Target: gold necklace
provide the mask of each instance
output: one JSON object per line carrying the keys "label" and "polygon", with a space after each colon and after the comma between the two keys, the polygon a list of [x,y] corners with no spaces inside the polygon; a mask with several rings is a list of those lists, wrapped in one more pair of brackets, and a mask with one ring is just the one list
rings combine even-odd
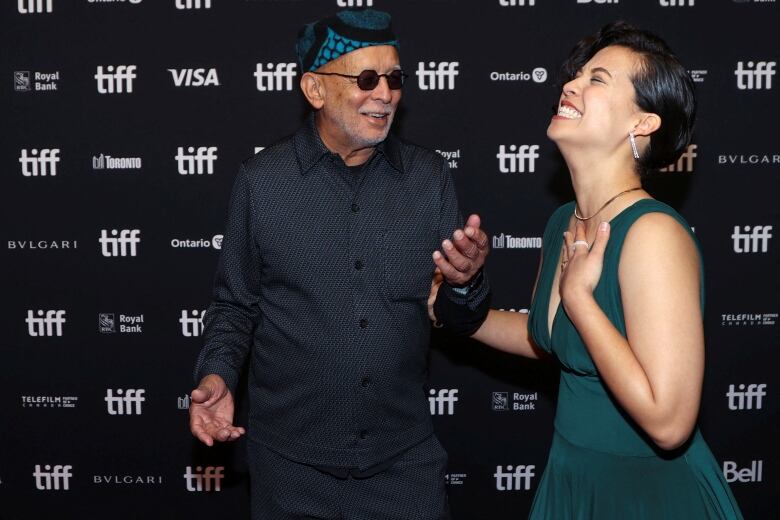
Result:
{"label": "gold necklace", "polygon": [[574,217],[580,221],[586,221],[591,219],[597,215],[606,207],[617,198],[626,193],[642,189],[643,187],[639,186],[621,192],[611,198],[601,206],[601,208],[592,215],[588,217],[584,217],[578,214],[578,208],[575,202]]}

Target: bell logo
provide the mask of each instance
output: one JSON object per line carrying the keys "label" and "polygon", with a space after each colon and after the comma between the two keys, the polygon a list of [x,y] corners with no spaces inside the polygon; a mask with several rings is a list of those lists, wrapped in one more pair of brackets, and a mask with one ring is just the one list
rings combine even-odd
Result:
{"label": "bell logo", "polygon": [[516,6],[535,6],[535,0],[499,0],[499,5],[503,7]]}
{"label": "bell logo", "polygon": [[175,0],[175,5],[176,9],[180,10],[191,9],[211,9],[211,0]]}
{"label": "bell logo", "polygon": [[769,240],[772,236],[771,232],[774,226],[752,226],[743,226],[744,232],[740,232],[740,226],[735,226],[733,234],[730,236],[733,240],[733,249],[735,253],[767,253]]}
{"label": "bell logo", "polygon": [[123,229],[121,232],[116,229],[112,229],[110,238],[108,235],[108,230],[102,229],[99,241],[101,245],[101,252],[103,257],[132,256],[137,256],[137,246],[140,242],[140,230],[136,229]]}
{"label": "bell logo", "polygon": [[737,468],[737,463],[733,461],[724,461],[723,466],[723,472],[725,480],[729,483],[739,482],[743,483],[754,482],[763,482],[763,460],[753,460],[750,467],[739,470]]}
{"label": "bell logo", "polygon": [[107,393],[104,399],[107,404],[107,411],[109,415],[142,415],[142,403],[146,400],[144,396],[146,390],[142,389],[128,389],[124,390],[120,389],[116,389],[116,396],[114,396],[112,389],[107,389]]}
{"label": "bell logo", "polygon": [[695,6],[695,0],[659,0],[661,7],[690,6]]}
{"label": "bell logo", "polygon": [[41,465],[36,464],[35,469],[32,475],[35,479],[35,485],[37,490],[69,490],[69,481],[72,476],[72,465],[54,465],[53,467],[47,464],[41,470]]}
{"label": "bell logo", "polygon": [[18,160],[21,165],[22,175],[26,177],[49,176],[57,176],[57,165],[60,160],[59,154],[61,149],[55,148],[53,149],[33,149],[29,150],[29,155],[27,149],[22,149],[21,154]]}
{"label": "bell logo", "polygon": [[257,63],[254,75],[256,79],[256,86],[257,90],[262,92],[271,91],[293,91],[293,78],[295,77],[297,64],[293,63],[266,63],[268,64]]}
{"label": "bell logo", "polygon": [[760,61],[758,62],[748,61],[746,65],[740,60],[734,73],[737,77],[737,87],[741,90],[760,90],[764,89],[768,90],[772,88],[772,78],[775,74],[775,70],[776,62],[772,61],[770,62]]}
{"label": "bell logo", "polygon": [[428,397],[431,415],[454,415],[454,410],[455,404],[458,400],[458,389],[439,389],[438,391],[434,389],[430,389],[429,392],[430,396]]}
{"label": "bell logo", "polygon": [[189,315],[187,310],[182,310],[180,320],[182,335],[186,337],[197,337],[201,335],[203,331],[203,323],[202,321],[206,311],[192,310]]}
{"label": "bell logo", "polygon": [[28,334],[32,337],[48,336],[47,337],[55,336],[59,337],[63,335],[63,325],[66,321],[65,316],[66,310],[38,310],[36,315],[33,310],[28,310],[26,319],[25,320],[28,325]]}
{"label": "bell logo", "polygon": [[766,391],[767,384],[751,384],[747,385],[743,384],[738,384],[738,390],[735,390],[735,385],[731,384],[726,395],[728,399],[728,406],[730,410],[743,410],[762,409],[763,403],[763,397],[767,396]]}
{"label": "bell logo", "polygon": [[18,0],[17,8],[20,14],[49,13],[53,12],[53,0]]}
{"label": "bell logo", "polygon": [[337,7],[369,7],[373,6],[373,0],[337,0]]}
{"label": "bell logo", "polygon": [[214,166],[215,162],[218,158],[217,154],[218,148],[215,146],[201,146],[196,148],[191,146],[187,148],[187,153],[184,152],[184,147],[178,147],[175,159],[177,163],[177,170],[180,175],[191,175],[195,174],[202,175],[204,172],[209,175],[214,174]]}
{"label": "bell logo", "polygon": [[504,145],[500,145],[498,154],[496,156],[498,160],[500,173],[523,173],[527,172],[532,173],[535,171],[535,161],[539,156],[539,145],[515,145],[513,144],[508,146]]}
{"label": "bell logo", "polygon": [[418,83],[420,90],[453,90],[455,87],[455,77],[459,74],[458,67],[460,62],[429,62],[426,69],[426,62],[419,62],[417,71],[418,79]]}
{"label": "bell logo", "polygon": [[116,66],[110,65],[106,67],[105,72],[103,66],[98,66],[96,74],[94,76],[97,82],[97,90],[100,94],[129,93],[133,93],[133,80],[137,77],[136,73],[137,65],[120,65]]}
{"label": "bell logo", "polygon": [[686,149],[686,150],[680,157],[677,162],[666,167],[660,170],[662,172],[693,172],[694,167],[694,163],[693,159],[697,157],[696,153],[697,145],[695,144],[690,144]]}
{"label": "bell logo", "polygon": [[494,475],[496,479],[496,489],[499,491],[526,491],[530,489],[530,483],[534,473],[535,465],[519,465],[515,467],[508,465],[505,472],[502,466],[498,466]]}
{"label": "bell logo", "polygon": [[224,466],[207,466],[204,468],[200,466],[196,467],[194,473],[191,466],[187,466],[186,471],[183,477],[185,479],[187,492],[208,492],[213,491],[217,492],[221,491],[221,482],[224,477]]}
{"label": "bell logo", "polygon": [[175,87],[189,87],[212,86],[218,86],[220,85],[216,69],[214,68],[206,69],[204,68],[168,69],[172,76]]}

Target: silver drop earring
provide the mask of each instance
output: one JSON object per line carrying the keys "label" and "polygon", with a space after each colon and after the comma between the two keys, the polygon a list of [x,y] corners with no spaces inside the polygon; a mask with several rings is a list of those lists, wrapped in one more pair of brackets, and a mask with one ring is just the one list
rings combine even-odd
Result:
{"label": "silver drop earring", "polygon": [[629,139],[633,154],[634,159],[638,160],[640,157],[637,147],[635,137],[633,132],[629,132]]}

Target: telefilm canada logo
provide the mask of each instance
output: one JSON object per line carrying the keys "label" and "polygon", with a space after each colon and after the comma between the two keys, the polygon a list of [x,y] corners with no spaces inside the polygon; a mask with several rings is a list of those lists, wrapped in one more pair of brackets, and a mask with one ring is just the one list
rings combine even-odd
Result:
{"label": "telefilm canada logo", "polygon": [[76,407],[79,398],[75,396],[45,395],[22,395],[21,400],[22,408],[46,408],[71,409]]}
{"label": "telefilm canada logo", "polygon": [[535,411],[538,398],[538,392],[529,393],[511,392],[493,392],[491,397],[491,407],[493,411],[501,412],[510,411]]}
{"label": "telefilm canada logo", "polygon": [[749,327],[758,326],[773,326],[777,324],[778,317],[778,313],[734,313],[730,314],[721,314],[721,325],[728,327],[736,327],[745,326]]}

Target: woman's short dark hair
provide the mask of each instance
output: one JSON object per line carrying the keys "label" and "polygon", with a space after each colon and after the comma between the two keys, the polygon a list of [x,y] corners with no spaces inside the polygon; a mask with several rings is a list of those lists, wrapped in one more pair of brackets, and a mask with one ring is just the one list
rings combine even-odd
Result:
{"label": "woman's short dark hair", "polygon": [[623,21],[617,21],[604,26],[594,35],[583,39],[576,45],[562,66],[561,75],[564,84],[574,78],[581,69],[598,51],[609,46],[621,46],[634,52],[640,57],[641,65],[631,79],[635,90],[635,102],[641,110],[660,115],[661,127],[650,136],[650,145],[637,162],[639,174],[644,175],[649,171],[665,167],[677,161],[690,142],[693,130],[696,108],[693,82],[688,73],[668,46],[661,38],[649,32],[641,30]]}

